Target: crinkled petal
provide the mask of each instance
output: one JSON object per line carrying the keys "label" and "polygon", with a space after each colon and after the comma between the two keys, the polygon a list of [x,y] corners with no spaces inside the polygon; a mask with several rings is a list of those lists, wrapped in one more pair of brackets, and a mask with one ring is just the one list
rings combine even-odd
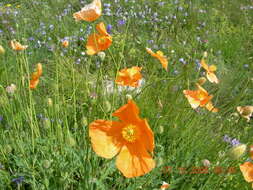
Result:
{"label": "crinkled petal", "polygon": [[209,69],[209,68],[207,64],[206,64],[204,59],[203,58],[200,62],[200,64],[207,72]]}
{"label": "crinkled petal", "polygon": [[143,120],[139,123],[140,129],[142,132],[142,142],[147,150],[151,153],[153,152],[154,148],[154,136],[153,132],[150,127],[146,119]]}
{"label": "crinkled petal", "polygon": [[102,13],[101,2],[100,0],[94,0],[93,2],[87,5],[81,9],[81,11],[74,13],[73,16],[74,17],[76,21],[78,21],[82,20],[90,22],[94,21],[100,17]]}
{"label": "crinkled petal", "polygon": [[183,92],[188,101],[193,109],[196,109],[200,104],[200,102],[197,98],[196,100],[197,93],[196,95],[196,91],[188,90],[184,90]]}
{"label": "crinkled petal", "polygon": [[243,175],[245,180],[248,182],[253,182],[253,164],[250,162],[245,162],[245,163],[240,165],[240,169]]}
{"label": "crinkled petal", "polygon": [[128,178],[136,177],[144,175],[152,170],[155,166],[155,162],[148,152],[146,150],[143,144],[139,142],[137,143],[137,142],[128,146],[123,146],[118,156],[117,155],[116,164],[117,168],[121,171],[124,176]]}
{"label": "crinkled petal", "polygon": [[217,77],[214,73],[208,72],[207,73],[207,79],[212,83],[219,83],[219,81]]}
{"label": "crinkled petal", "polygon": [[133,124],[139,121],[140,121],[139,114],[139,109],[133,100],[129,100],[127,104],[124,105],[113,113],[112,115],[119,118],[122,121],[127,123],[131,123]]}
{"label": "crinkled petal", "polygon": [[119,151],[121,147],[121,146],[118,142],[116,137],[119,133],[117,131],[113,132],[112,125],[113,124],[111,121],[101,120],[96,120],[89,125],[89,134],[94,152],[100,156],[108,159],[114,157]]}

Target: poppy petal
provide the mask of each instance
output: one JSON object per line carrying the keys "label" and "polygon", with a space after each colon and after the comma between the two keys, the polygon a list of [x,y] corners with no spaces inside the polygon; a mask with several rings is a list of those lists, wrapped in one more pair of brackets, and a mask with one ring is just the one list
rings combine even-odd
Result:
{"label": "poppy petal", "polygon": [[245,162],[245,163],[240,165],[240,169],[243,175],[245,180],[248,182],[253,182],[253,164],[250,162]]}
{"label": "poppy petal", "polygon": [[93,2],[87,5],[80,10],[82,11],[79,11],[73,14],[73,18],[74,17],[76,21],[84,20],[90,22],[94,21],[100,17],[102,13],[101,1],[99,0],[94,0]]}
{"label": "poppy petal", "polygon": [[155,162],[153,159],[145,149],[143,144],[139,142],[140,143],[134,143],[134,145],[124,146],[122,148],[118,156],[117,155],[116,164],[117,168],[120,170],[125,177],[129,178],[141,176],[151,171],[155,166]]}
{"label": "poppy petal", "polygon": [[206,109],[208,109],[210,111],[214,112],[218,112],[218,110],[216,107],[215,109],[211,101],[210,101],[205,105]]}
{"label": "poppy petal", "polygon": [[115,140],[112,131],[111,133],[112,123],[111,121],[101,120],[96,120],[89,125],[89,134],[94,152],[100,156],[108,159],[114,157],[119,151],[121,147]]}
{"label": "poppy petal", "polygon": [[113,113],[112,115],[119,118],[121,121],[125,121],[125,122],[134,124],[136,122],[140,121],[140,119],[138,115],[139,115],[139,109],[133,100],[128,100],[128,103],[124,105]]}
{"label": "poppy petal", "polygon": [[200,64],[206,71],[209,71],[209,66],[206,64],[204,59],[201,59]]}
{"label": "poppy petal", "polygon": [[154,135],[146,119],[145,119],[141,121],[140,126],[140,130],[142,131],[142,135],[143,143],[146,149],[151,153],[153,152],[155,144],[154,146]]}
{"label": "poppy petal", "polygon": [[212,72],[216,71],[217,69],[218,68],[214,65],[210,65],[209,67],[209,71]]}
{"label": "poppy petal", "polygon": [[210,72],[207,72],[207,79],[212,83],[219,83],[219,81],[215,74]]}
{"label": "poppy petal", "polygon": [[184,90],[183,92],[188,101],[193,109],[195,109],[200,105],[200,101],[198,99],[197,101],[196,95],[197,97],[196,91],[188,90]]}
{"label": "poppy petal", "polygon": [[98,32],[102,35],[106,36],[109,35],[106,30],[105,24],[102,22],[100,22],[100,23],[96,25],[96,28]]}

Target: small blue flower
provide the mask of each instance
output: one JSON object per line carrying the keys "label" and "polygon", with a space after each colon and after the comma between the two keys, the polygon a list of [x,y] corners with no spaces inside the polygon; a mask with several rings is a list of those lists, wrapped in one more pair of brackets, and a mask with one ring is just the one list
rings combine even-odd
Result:
{"label": "small blue flower", "polygon": [[125,24],[126,22],[126,21],[122,19],[118,21],[118,25],[120,26]]}
{"label": "small blue flower", "polygon": [[109,34],[113,33],[112,32],[112,25],[110,24],[108,24],[106,29]]}
{"label": "small blue flower", "polygon": [[24,181],[24,177],[22,176],[20,176],[20,177],[12,179],[12,182],[17,184],[18,185],[19,185]]}

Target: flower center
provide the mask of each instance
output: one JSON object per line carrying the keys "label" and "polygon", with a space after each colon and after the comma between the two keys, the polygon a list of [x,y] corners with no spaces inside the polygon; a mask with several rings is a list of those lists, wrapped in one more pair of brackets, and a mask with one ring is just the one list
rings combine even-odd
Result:
{"label": "flower center", "polygon": [[139,135],[137,127],[135,125],[129,124],[131,125],[128,125],[122,129],[122,135],[125,140],[132,143],[133,142],[137,139]]}
{"label": "flower center", "polygon": [[106,43],[107,39],[107,37],[101,37],[100,39],[99,37],[98,43],[102,45]]}

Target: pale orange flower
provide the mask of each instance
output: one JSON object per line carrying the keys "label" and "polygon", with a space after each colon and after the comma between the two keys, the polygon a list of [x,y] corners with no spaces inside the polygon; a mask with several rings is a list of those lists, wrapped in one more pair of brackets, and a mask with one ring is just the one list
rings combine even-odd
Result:
{"label": "pale orange flower", "polygon": [[69,45],[69,41],[68,40],[64,40],[62,43],[62,47],[67,48]]}
{"label": "pale orange flower", "polygon": [[169,184],[165,182],[164,181],[160,188],[162,190],[164,190],[170,187],[170,184]]}
{"label": "pale orange flower", "polygon": [[197,86],[197,90],[184,90],[183,92],[185,96],[188,100],[188,101],[193,109],[195,109],[200,106],[200,107],[204,107],[210,111],[215,112],[219,111],[218,110],[216,107],[215,109],[211,101],[211,99],[214,97],[211,95],[209,95],[207,91],[197,83],[196,86]]}
{"label": "pale orange flower", "polygon": [[118,85],[126,86],[137,87],[139,86],[139,81],[141,80],[142,76],[140,72],[143,69],[140,67],[135,66],[131,68],[122,69],[121,72],[120,70],[115,81]]}
{"label": "pale orange flower", "polygon": [[253,106],[239,106],[238,105],[237,110],[240,114],[242,117],[247,119],[247,122],[249,122],[253,112]]}
{"label": "pale orange flower", "polygon": [[166,57],[166,55],[165,57],[162,51],[157,51],[155,54],[150,48],[146,48],[146,51],[152,56],[158,59],[162,65],[162,66],[167,72],[168,61]]}
{"label": "pale orange flower", "polygon": [[[245,163],[240,165],[240,169],[242,173],[245,180],[250,183],[253,182],[253,164],[250,162],[245,162]],[[253,188],[253,183],[252,186]]]}
{"label": "pale orange flower", "polygon": [[21,51],[26,49],[29,47],[26,45],[22,45],[18,42],[15,40],[11,40],[9,44],[12,49],[16,51]]}
{"label": "pale orange flower", "polygon": [[129,178],[141,176],[151,171],[155,166],[155,162],[151,155],[154,149],[154,136],[152,131],[150,128],[146,119],[141,119],[139,116],[139,109],[133,100],[128,100],[128,103],[124,105],[113,113],[112,115],[119,118],[120,121],[97,120],[93,122],[89,125],[89,136],[90,136],[93,149],[99,156],[109,159],[117,155],[116,162],[116,166],[122,173],[125,177]]}
{"label": "pale orange flower", "polygon": [[74,13],[73,16],[74,17],[76,21],[78,21],[82,20],[90,22],[94,21],[100,17],[102,13],[102,7],[101,0],[93,0],[93,2],[87,5],[81,9],[81,11]]}
{"label": "pale orange flower", "polygon": [[211,65],[209,66],[206,64],[204,59],[202,59],[200,63],[202,67],[206,70],[206,75],[208,80],[212,83],[219,83],[219,81],[216,75],[215,76],[215,72],[217,69],[215,65]]}
{"label": "pale orange flower", "polygon": [[30,89],[35,89],[39,82],[39,79],[42,74],[42,64],[40,63],[37,64],[36,72],[32,73],[30,83]]}
{"label": "pale orange flower", "polygon": [[89,55],[93,55],[99,52],[107,49],[111,46],[112,42],[112,37],[107,33],[106,28],[103,22],[102,22],[98,24],[97,24],[96,28],[98,32],[99,33],[94,33],[89,36],[88,39],[86,46],[87,50],[86,53]]}

